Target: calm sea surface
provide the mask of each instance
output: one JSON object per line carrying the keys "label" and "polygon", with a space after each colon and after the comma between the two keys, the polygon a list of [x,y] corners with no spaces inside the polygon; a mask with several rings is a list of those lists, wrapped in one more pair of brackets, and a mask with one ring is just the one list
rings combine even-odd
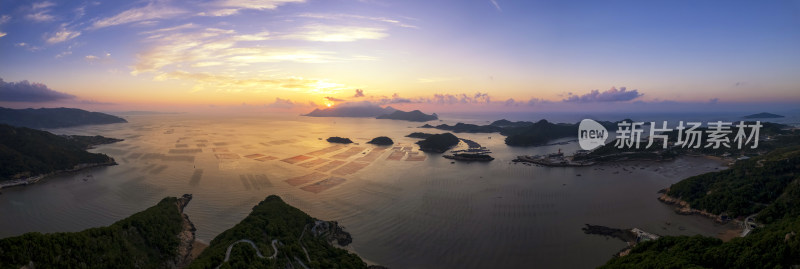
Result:
{"label": "calm sea surface", "polygon": [[[569,154],[579,148],[576,144],[526,148],[508,148],[499,134],[456,134],[488,147],[496,159],[489,163],[454,163],[438,154],[421,153],[408,134],[416,131],[439,132],[431,129],[416,129],[421,124],[402,121],[345,118],[269,117],[219,117],[180,114],[127,116],[129,123],[49,130],[59,134],[102,135],[126,140],[90,150],[114,157],[119,165],[48,178],[32,186],[3,189],[0,201],[0,237],[16,236],[28,232],[66,232],[107,225],[153,205],[164,197],[192,193],[194,198],[186,210],[197,229],[199,239],[206,242],[243,219],[255,204],[271,194],[277,194],[290,204],[319,219],[338,220],[354,237],[351,249],[369,261],[393,268],[495,268],[516,266],[558,268],[589,268],[602,264],[627,244],[619,240],[584,234],[581,229],[586,223],[623,228],[637,227],[661,235],[695,234],[714,235],[726,229],[705,218],[678,215],[656,200],[657,191],[688,176],[723,169],[719,162],[698,157],[688,157],[666,163],[629,163],[579,168],[551,168],[515,164],[510,161],[521,154],[544,154],[561,150]],[[336,149],[323,139],[332,136],[348,137],[358,144]],[[378,147],[364,143],[377,136],[390,136],[398,149]]]}

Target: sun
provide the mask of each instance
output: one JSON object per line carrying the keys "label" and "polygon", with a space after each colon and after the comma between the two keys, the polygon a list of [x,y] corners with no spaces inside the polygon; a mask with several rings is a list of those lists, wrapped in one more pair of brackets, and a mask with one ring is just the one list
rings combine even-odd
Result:
{"label": "sun", "polygon": [[328,107],[332,107],[333,104],[329,103],[327,103],[326,106]]}

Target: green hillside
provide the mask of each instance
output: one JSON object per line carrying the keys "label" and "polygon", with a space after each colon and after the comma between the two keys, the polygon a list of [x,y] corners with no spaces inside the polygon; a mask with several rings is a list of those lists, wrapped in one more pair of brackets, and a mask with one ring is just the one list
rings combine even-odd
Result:
{"label": "green hillside", "polygon": [[[247,217],[234,227],[225,231],[212,240],[209,247],[204,250],[190,266],[190,268],[223,268],[303,268],[303,265],[313,268],[366,268],[367,266],[358,256],[333,246],[331,241],[336,240],[340,244],[346,244],[350,242],[349,235],[340,230],[333,222],[318,221],[305,213],[283,202],[280,197],[271,195],[254,207],[252,211]],[[233,243],[241,240],[250,240],[255,244],[257,250],[247,242]],[[231,247],[230,259],[225,263],[226,250]]]}
{"label": "green hillside", "polygon": [[179,198],[169,197],[163,199],[156,205],[106,227],[88,229],[80,232],[43,234],[34,232],[14,237],[0,239],[0,267],[16,269],[31,264],[38,268],[169,268],[174,262],[180,241],[177,235],[182,231],[182,211],[178,204]]}

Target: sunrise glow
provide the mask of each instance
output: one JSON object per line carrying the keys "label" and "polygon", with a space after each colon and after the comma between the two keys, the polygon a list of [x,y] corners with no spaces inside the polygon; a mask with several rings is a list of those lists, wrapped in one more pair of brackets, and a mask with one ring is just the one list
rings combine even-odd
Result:
{"label": "sunrise glow", "polygon": [[[480,111],[511,109],[522,111],[565,109],[581,102],[597,109],[630,107],[637,102],[672,108],[690,106],[700,109],[707,104],[730,107],[732,103],[797,103],[800,99],[796,93],[800,82],[793,72],[800,69],[800,37],[788,30],[798,28],[797,5],[781,1],[758,5],[743,3],[696,3],[689,9],[664,4],[620,3],[609,6],[591,1],[569,6],[523,1],[490,1],[456,2],[402,1],[377,4],[369,1],[315,1],[293,0],[252,3],[248,1],[210,1],[202,4],[156,1],[118,5],[102,2],[11,2],[0,11],[0,77],[6,82],[30,81],[44,84],[48,89],[75,97],[67,98],[35,98],[17,101],[0,100],[4,106],[21,107],[36,104],[47,106],[79,105],[104,110],[145,108],[177,110],[248,105],[295,111],[332,106],[333,102],[320,104],[320,99],[370,103],[411,108],[435,108],[439,111],[461,110]],[[613,90],[625,87],[630,94],[618,95]],[[603,94],[605,99],[594,99],[593,90]],[[569,103],[571,96],[583,97]]]}

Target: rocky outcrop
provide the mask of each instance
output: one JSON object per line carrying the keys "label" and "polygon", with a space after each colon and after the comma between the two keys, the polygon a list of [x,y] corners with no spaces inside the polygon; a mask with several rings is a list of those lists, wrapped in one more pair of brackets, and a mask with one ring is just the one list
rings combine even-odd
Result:
{"label": "rocky outcrop", "polygon": [[336,241],[338,245],[342,246],[346,246],[352,243],[352,237],[349,233],[345,231],[343,227],[339,225],[337,221],[325,221],[317,220],[311,230],[314,236],[321,236],[327,239],[328,242]]}
{"label": "rocky outcrop", "polygon": [[726,222],[730,219],[725,215],[719,215],[708,212],[708,211],[691,208],[689,203],[678,198],[672,197],[668,195],[669,189],[664,190],[660,191],[661,195],[657,199],[662,202],[674,206],[674,210],[677,214],[686,215],[690,215],[695,214],[705,216],[713,219],[717,222],[722,223]]}
{"label": "rocky outcrop", "polygon": [[348,138],[338,137],[330,137],[325,141],[332,143],[334,143],[349,144],[354,142]]}
{"label": "rocky outcrop", "polygon": [[178,208],[182,217],[182,230],[178,235],[180,241],[174,263],[174,264],[169,265],[174,268],[183,268],[189,265],[195,258],[192,254],[195,241],[195,235],[196,229],[192,222],[189,219],[187,214],[185,214],[183,210],[192,198],[192,194],[185,194],[177,200],[176,205]]}
{"label": "rocky outcrop", "polygon": [[386,146],[394,144],[393,140],[391,138],[384,136],[379,136],[381,137],[377,137],[366,143],[382,146]]}

